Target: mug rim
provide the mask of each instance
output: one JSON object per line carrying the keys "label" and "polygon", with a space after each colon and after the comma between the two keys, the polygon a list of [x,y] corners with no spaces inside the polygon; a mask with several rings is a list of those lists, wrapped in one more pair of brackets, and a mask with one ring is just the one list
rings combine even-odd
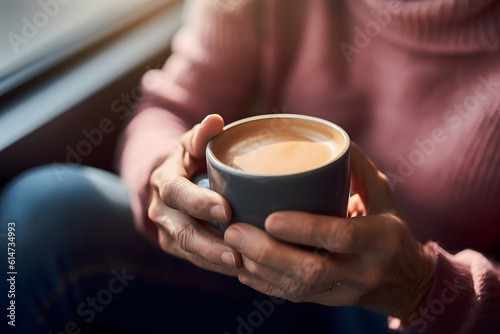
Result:
{"label": "mug rim", "polygon": [[[316,171],[326,167],[345,156],[349,150],[351,145],[350,138],[346,131],[337,124],[321,118],[307,115],[295,114],[265,114],[243,118],[230,123],[223,127],[223,131],[211,139],[207,145],[206,150],[206,157],[212,164],[216,164],[219,168],[224,170],[229,173],[241,176],[265,178],[273,178],[285,176],[301,175]],[[251,122],[267,119],[274,119],[276,118],[281,118],[298,119],[320,123],[336,130],[341,135],[344,140],[344,144],[341,151],[336,155],[323,164],[311,168],[296,172],[269,174],[249,172],[238,169],[227,165],[220,161],[213,153],[212,148],[215,140],[226,131],[234,127]]]}

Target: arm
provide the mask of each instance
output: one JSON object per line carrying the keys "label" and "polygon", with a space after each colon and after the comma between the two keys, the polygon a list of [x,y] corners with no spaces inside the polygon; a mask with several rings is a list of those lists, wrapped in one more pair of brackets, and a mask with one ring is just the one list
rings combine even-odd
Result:
{"label": "arm", "polygon": [[249,8],[235,17],[227,15],[218,8],[210,5],[210,1],[200,1],[202,5],[175,37],[172,47],[173,53],[161,70],[150,71],[144,76],[141,84],[143,95],[143,100],[134,112],[134,116],[124,131],[118,150],[118,168],[131,193],[131,200],[137,228],[155,242],[157,231],[156,226],[147,218],[147,210],[150,200],[150,175],[177,147],[183,134],[207,114],[219,113],[229,120],[237,118],[245,99],[255,83],[257,60],[257,42],[254,27],[253,9]]}
{"label": "arm", "polygon": [[398,319],[390,318],[390,328],[424,333],[493,333],[499,330],[500,326],[500,271],[497,264],[492,263],[480,253],[470,250],[465,250],[455,255],[450,254],[433,242],[429,242],[426,246],[433,251],[436,262],[436,267],[432,286],[424,303],[403,323]]}

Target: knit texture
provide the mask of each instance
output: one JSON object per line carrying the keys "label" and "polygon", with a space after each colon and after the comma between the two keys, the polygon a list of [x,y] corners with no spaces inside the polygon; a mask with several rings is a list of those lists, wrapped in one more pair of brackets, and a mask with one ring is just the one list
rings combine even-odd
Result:
{"label": "knit texture", "polygon": [[[425,331],[431,333],[487,333],[500,331],[500,296],[498,268],[480,253],[500,258],[500,205],[500,23],[500,0],[444,0],[420,1],[358,0],[342,1],[320,0],[253,0],[236,12],[204,0],[173,41],[173,52],[163,69],[147,73],[143,80],[144,99],[124,133],[119,151],[119,169],[130,189],[132,204],[138,228],[154,241],[156,227],[146,218],[149,199],[149,177],[152,171],[171,151],[182,134],[209,113],[219,113],[229,122],[252,113],[286,112],[311,115],[327,119],[341,125],[388,177],[401,214],[417,238],[435,250],[437,265],[434,284],[427,303],[434,320],[425,320]],[[424,327],[419,313],[406,327],[419,331]],[[450,287],[457,279],[461,288],[455,297]],[[466,248],[473,248],[455,255],[450,254]]]}

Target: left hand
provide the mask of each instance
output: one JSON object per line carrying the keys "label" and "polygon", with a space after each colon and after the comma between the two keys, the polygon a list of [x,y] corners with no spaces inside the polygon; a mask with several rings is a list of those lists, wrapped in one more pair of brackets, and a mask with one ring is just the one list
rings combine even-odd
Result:
{"label": "left hand", "polygon": [[[263,293],[297,302],[312,302],[332,306],[356,305],[405,320],[418,308],[429,290],[434,269],[434,259],[430,251],[414,238],[406,225],[399,216],[386,178],[364,154],[357,145],[353,143],[351,154],[351,191],[355,194],[350,200],[347,218],[315,215],[302,212],[275,212],[266,219],[264,231],[248,224],[238,223],[229,227],[225,234],[225,242],[242,253],[243,265],[237,274],[241,282]],[[298,245],[309,246],[307,249]]]}

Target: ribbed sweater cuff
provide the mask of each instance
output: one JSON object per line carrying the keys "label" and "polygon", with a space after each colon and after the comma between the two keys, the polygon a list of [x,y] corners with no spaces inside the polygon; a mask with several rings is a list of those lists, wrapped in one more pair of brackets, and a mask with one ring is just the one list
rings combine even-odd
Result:
{"label": "ribbed sweater cuff", "polygon": [[452,255],[448,253],[440,247],[435,242],[430,242],[425,246],[434,251],[436,264],[433,283],[425,302],[415,313],[410,316],[408,322],[404,323],[394,318],[389,318],[389,324],[392,329],[421,333],[457,333],[467,321],[468,314],[475,299],[475,293],[472,276],[469,266],[454,260]]}

